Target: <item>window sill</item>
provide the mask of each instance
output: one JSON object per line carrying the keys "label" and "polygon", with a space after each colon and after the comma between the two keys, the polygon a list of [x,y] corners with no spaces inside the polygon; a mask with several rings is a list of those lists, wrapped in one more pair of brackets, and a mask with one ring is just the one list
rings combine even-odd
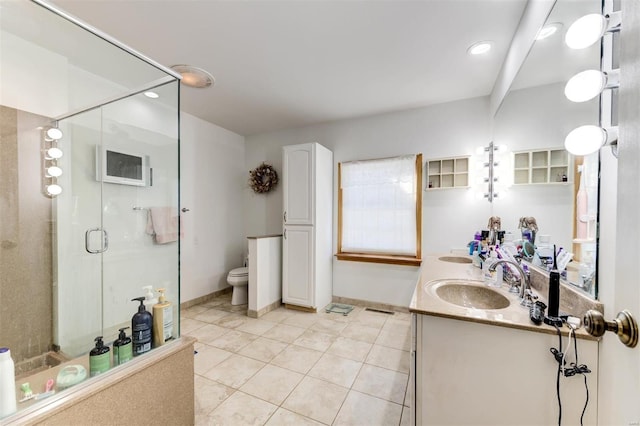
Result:
{"label": "window sill", "polygon": [[419,258],[399,256],[383,255],[362,254],[344,253],[336,253],[337,260],[362,262],[373,263],[392,264],[396,265],[417,266],[421,266],[421,259]]}

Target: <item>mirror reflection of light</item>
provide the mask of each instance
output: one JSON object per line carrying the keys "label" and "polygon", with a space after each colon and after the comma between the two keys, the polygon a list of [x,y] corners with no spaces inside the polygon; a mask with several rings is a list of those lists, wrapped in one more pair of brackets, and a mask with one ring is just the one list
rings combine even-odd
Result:
{"label": "mirror reflection of light", "polygon": [[48,167],[46,170],[47,175],[51,177],[58,177],[62,175],[62,173],[63,173],[61,168],[56,166],[50,166],[52,167]]}
{"label": "mirror reflection of light", "polygon": [[58,159],[62,157],[63,155],[63,151],[58,148],[54,147],[50,148],[46,151],[48,159]]}
{"label": "mirror reflection of light", "polygon": [[563,25],[563,24],[559,22],[555,22],[544,26],[539,32],[537,36],[536,35],[536,40],[542,40],[547,38],[555,34]]}
{"label": "mirror reflection of light", "polygon": [[62,190],[61,186],[60,186],[56,184],[51,184],[53,185],[48,185],[46,188],[46,190],[48,194],[53,196],[61,194]]}
{"label": "mirror reflection of light", "polygon": [[58,140],[62,138],[63,134],[61,130],[57,128],[49,128],[46,132],[46,136],[51,140]]}

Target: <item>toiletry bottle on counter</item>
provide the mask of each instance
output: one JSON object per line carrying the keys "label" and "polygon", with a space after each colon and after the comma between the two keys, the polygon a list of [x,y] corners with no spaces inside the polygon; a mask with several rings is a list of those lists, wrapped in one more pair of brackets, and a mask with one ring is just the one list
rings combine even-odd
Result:
{"label": "toiletry bottle on counter", "polygon": [[15,366],[11,356],[10,348],[2,347],[0,350],[0,418],[5,417],[16,412],[17,408],[15,386]]}
{"label": "toiletry bottle on counter", "polygon": [[125,330],[130,327],[119,328],[119,335],[118,339],[114,341],[113,346],[113,350],[114,366],[120,365],[126,362],[131,360],[133,356],[132,345],[132,339],[126,336]]}
{"label": "toiletry bottle on counter", "polygon": [[136,356],[146,353],[151,349],[152,341],[153,318],[152,314],[146,311],[144,304],[145,297],[132,298],[132,301],[138,301],[140,304],[138,308],[138,312],[132,317],[132,323],[133,355]]}
{"label": "toiletry bottle on counter", "polygon": [[145,297],[144,304],[145,308],[148,312],[152,312],[153,306],[158,303],[158,299],[154,296],[153,288],[150,284],[149,286],[145,286],[141,288],[145,291]]}
{"label": "toiletry bottle on counter", "polygon": [[163,287],[157,290],[160,294],[158,303],[153,306],[153,319],[154,323],[153,328],[154,331],[153,336],[154,347],[163,345],[167,340],[171,339],[173,330],[173,317],[172,304],[166,300],[164,292],[166,291]]}
{"label": "toiletry bottle on counter", "polygon": [[108,371],[110,367],[110,351],[109,347],[104,345],[102,336],[99,336],[94,339],[96,343],[94,348],[90,352],[89,358],[90,370],[90,376],[92,377]]}
{"label": "toiletry bottle on counter", "polygon": [[491,249],[487,258],[483,263],[482,267],[483,273],[483,278],[485,285],[495,287],[501,287],[503,278],[503,269],[499,266],[493,271],[490,270],[490,267],[498,260],[496,251]]}

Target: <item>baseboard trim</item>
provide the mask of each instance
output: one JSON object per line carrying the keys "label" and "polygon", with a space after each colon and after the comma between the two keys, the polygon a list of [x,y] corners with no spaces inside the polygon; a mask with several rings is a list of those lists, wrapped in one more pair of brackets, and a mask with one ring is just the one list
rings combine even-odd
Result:
{"label": "baseboard trim", "polygon": [[404,306],[399,306],[395,305],[369,301],[365,300],[342,297],[337,296],[333,296],[332,299],[333,302],[337,303],[362,306],[366,307],[370,307],[376,309],[384,311],[392,311],[396,312],[409,313],[409,308]]}
{"label": "baseboard trim", "polygon": [[233,292],[232,291],[233,287],[229,286],[229,287],[215,291],[209,294],[181,303],[180,306],[181,309],[187,309],[193,306],[204,303],[208,302],[221,295]]}
{"label": "baseboard trim", "polygon": [[317,313],[317,309],[312,307],[301,306],[290,304],[284,304],[285,308],[295,310],[312,313]]}
{"label": "baseboard trim", "polygon": [[247,316],[253,318],[258,318],[267,313],[276,309],[282,305],[281,300],[277,300],[277,301],[272,303],[257,311],[248,309],[247,312]]}

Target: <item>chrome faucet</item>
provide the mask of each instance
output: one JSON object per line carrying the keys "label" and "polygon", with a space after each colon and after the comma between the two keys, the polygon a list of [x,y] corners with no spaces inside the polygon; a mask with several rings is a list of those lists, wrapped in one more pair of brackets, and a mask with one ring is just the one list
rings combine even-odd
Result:
{"label": "chrome faucet", "polygon": [[488,270],[492,272],[495,271],[497,266],[501,264],[507,264],[512,265],[518,270],[520,277],[520,292],[519,296],[521,305],[527,307],[527,308],[531,306],[535,297],[531,289],[530,281],[530,277],[529,273],[524,271],[520,264],[507,259],[499,259],[490,266]]}

